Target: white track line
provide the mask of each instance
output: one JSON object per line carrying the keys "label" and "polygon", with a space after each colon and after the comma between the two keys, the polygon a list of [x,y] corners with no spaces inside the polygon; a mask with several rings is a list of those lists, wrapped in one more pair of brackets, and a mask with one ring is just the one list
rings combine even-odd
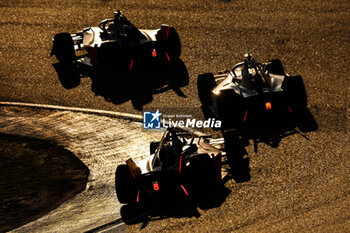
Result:
{"label": "white track line", "polygon": [[[101,110],[85,108],[73,107],[55,105],[39,104],[30,103],[16,102],[8,102],[1,101],[0,106],[5,106],[26,107],[43,109],[56,110],[66,111],[79,112],[89,114],[93,114],[112,117],[120,118],[139,122],[143,122],[143,117],[144,116],[135,114],[118,112],[114,111]],[[192,133],[199,136],[205,135],[205,134],[197,130],[195,130],[191,128],[180,128],[182,129]]]}
{"label": "white track line", "polygon": [[141,121],[144,119],[141,115],[126,113],[112,111],[83,108],[74,107],[62,106],[55,105],[37,104],[32,103],[12,102],[0,102],[1,107],[2,106],[6,106],[27,107],[44,109],[55,110],[59,110],[77,112],[85,113],[90,114],[94,114],[106,116],[115,117],[126,119],[129,119],[135,121]]}

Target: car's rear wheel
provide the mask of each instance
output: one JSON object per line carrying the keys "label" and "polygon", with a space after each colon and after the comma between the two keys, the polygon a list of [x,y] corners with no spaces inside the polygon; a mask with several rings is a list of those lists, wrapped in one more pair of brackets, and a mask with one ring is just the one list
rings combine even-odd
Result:
{"label": "car's rear wheel", "polygon": [[302,77],[300,75],[296,76],[286,76],[282,85],[285,92],[286,93],[287,101],[291,110],[292,111],[296,113],[304,111],[307,106],[307,97],[305,88]]}
{"label": "car's rear wheel", "polygon": [[191,160],[190,161],[190,165],[189,169],[187,173],[187,181],[189,182],[190,188],[191,193],[197,195],[195,194],[200,194],[204,192],[210,191],[216,183],[217,181],[217,175],[213,161],[208,154],[199,154],[189,159]]}
{"label": "car's rear wheel", "polygon": [[243,140],[240,135],[241,134],[237,131],[233,130],[232,131],[228,131],[224,132],[224,140],[226,156],[227,156],[228,160],[230,166],[234,165],[236,161],[238,161],[242,160],[245,153]]}
{"label": "car's rear wheel", "polygon": [[240,125],[245,121],[244,112],[243,108],[244,104],[243,102],[244,100],[242,96],[237,94],[232,90],[222,90],[217,98],[217,111],[219,116],[222,121],[222,128],[228,129],[233,128],[239,128]]}
{"label": "car's rear wheel", "polygon": [[213,74],[209,73],[205,73],[198,76],[197,84],[198,96],[202,105],[207,106],[212,104],[211,90],[215,87],[216,83]]}
{"label": "car's rear wheel", "polygon": [[118,199],[120,203],[132,203],[136,202],[137,198],[137,189],[136,185],[135,180],[127,165],[119,165],[116,170],[115,177],[115,184],[116,192]]}
{"label": "car's rear wheel", "polygon": [[53,48],[51,54],[51,55],[55,55],[58,61],[64,63],[68,63],[72,62],[75,59],[76,55],[75,57],[74,43],[70,34],[68,33],[59,33],[54,36],[53,44]]}
{"label": "car's rear wheel", "polygon": [[171,61],[176,58],[178,58],[181,54],[181,43],[180,38],[175,28],[167,26],[162,26],[160,30],[158,32],[156,36],[157,40],[160,44],[165,50],[166,54],[166,58],[170,61]]}
{"label": "car's rear wheel", "polygon": [[225,150],[227,158],[228,163],[231,169],[231,173],[236,182],[244,182],[250,180],[249,158],[244,158],[245,155],[247,155],[247,151],[245,150],[245,146],[250,143],[245,138],[241,136],[239,131],[227,131],[222,135],[224,136]]}

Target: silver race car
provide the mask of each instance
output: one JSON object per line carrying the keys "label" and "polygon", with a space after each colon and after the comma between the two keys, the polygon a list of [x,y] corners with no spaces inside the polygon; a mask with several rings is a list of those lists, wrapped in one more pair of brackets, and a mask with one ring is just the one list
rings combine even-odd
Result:
{"label": "silver race car", "polygon": [[102,71],[113,72],[128,72],[142,69],[151,65],[156,64],[170,63],[174,61],[180,56],[181,50],[181,45],[179,37],[175,29],[168,25],[163,25],[158,29],[138,29],[119,10],[114,12],[114,18],[101,21],[98,27],[92,27],[86,28],[79,32],[73,34],[65,33],[60,33],[55,35],[53,41],[53,47],[50,55],[55,55],[57,59],[60,63],[75,64],[80,69],[87,69],[92,67],[101,69]]}
{"label": "silver race car", "polygon": [[209,189],[221,180],[221,151],[208,143],[207,136],[196,136],[188,132],[175,131],[175,129],[168,129],[159,142],[152,142],[150,145],[150,156],[143,160],[134,162],[132,159],[127,160],[125,164],[119,165],[116,170],[115,181],[116,193],[120,203],[139,203],[149,199],[149,198],[163,196],[169,194],[173,196],[176,192],[179,196],[190,197]]}
{"label": "silver race car", "polygon": [[246,54],[244,61],[237,64],[230,70],[222,71],[217,74],[208,73],[199,75],[197,84],[198,88],[198,95],[202,105],[202,108],[205,118],[215,118],[221,120],[223,129],[250,129],[255,130],[264,129],[276,126],[280,123],[291,122],[298,119],[300,115],[305,111],[307,104],[307,97],[302,77],[300,75],[294,76],[290,76],[286,74],[280,60],[276,59],[263,63],[258,63],[250,54]]}

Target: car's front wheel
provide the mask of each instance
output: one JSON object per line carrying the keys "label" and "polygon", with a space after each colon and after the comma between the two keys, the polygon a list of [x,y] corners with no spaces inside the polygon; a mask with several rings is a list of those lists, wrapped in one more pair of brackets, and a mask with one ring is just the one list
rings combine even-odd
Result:
{"label": "car's front wheel", "polygon": [[307,96],[304,84],[302,77],[299,75],[297,76],[286,76],[282,85],[287,98],[288,103],[291,110],[292,111],[296,113],[304,111],[307,106]]}
{"label": "car's front wheel", "polygon": [[236,94],[233,90],[222,90],[218,95],[216,99],[217,110],[220,120],[221,118],[222,124],[222,128],[229,129],[236,129],[241,127],[242,125],[246,120],[246,118],[244,108],[244,98],[240,95]]}
{"label": "car's front wheel", "polygon": [[136,185],[135,179],[132,174],[127,165],[119,165],[116,170],[115,177],[115,184],[116,192],[119,202],[124,204],[129,203],[133,203],[137,201],[137,193],[138,191]]}
{"label": "car's front wheel", "polygon": [[55,55],[58,61],[64,63],[69,63],[73,61],[74,60],[76,56],[75,57],[74,43],[70,34],[68,33],[59,33],[54,36],[52,52],[51,50],[51,56]]}

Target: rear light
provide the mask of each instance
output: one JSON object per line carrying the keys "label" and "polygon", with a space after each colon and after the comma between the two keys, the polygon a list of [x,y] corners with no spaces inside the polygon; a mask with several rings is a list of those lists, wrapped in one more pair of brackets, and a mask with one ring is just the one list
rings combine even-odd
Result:
{"label": "rear light", "polygon": [[265,104],[266,110],[270,110],[272,107],[271,102],[266,102]]}
{"label": "rear light", "polygon": [[181,185],[181,187],[184,192],[188,197],[189,195],[187,191],[183,185]]}
{"label": "rear light", "polygon": [[135,177],[135,176],[131,169],[130,168],[129,166],[129,171],[130,171],[133,177],[134,179]]}
{"label": "rear light", "polygon": [[156,182],[153,182],[153,187],[154,191],[158,191],[159,190],[159,186],[158,182],[154,181]]}
{"label": "rear light", "polygon": [[287,106],[290,113],[291,112],[292,114],[292,108],[291,110],[290,106]]}
{"label": "rear light", "polygon": [[152,54],[153,57],[156,57],[157,55],[157,53],[155,49],[153,49]]}
{"label": "rear light", "polygon": [[170,58],[167,52],[165,52],[166,56],[168,60],[169,62],[170,60]]}
{"label": "rear light", "polygon": [[182,163],[182,154],[180,157],[179,169],[179,173],[181,173]]}
{"label": "rear light", "polygon": [[132,58],[130,65],[130,71],[132,68],[134,60]]}
{"label": "rear light", "polygon": [[137,197],[136,202],[137,200],[137,204],[139,202],[139,198],[140,190],[138,190]]}
{"label": "rear light", "polygon": [[243,120],[243,122],[245,122],[247,117],[248,110],[246,110]]}
{"label": "rear light", "polygon": [[169,34],[169,30],[170,32],[169,28],[170,30],[169,26],[167,29],[166,40],[168,40]]}

